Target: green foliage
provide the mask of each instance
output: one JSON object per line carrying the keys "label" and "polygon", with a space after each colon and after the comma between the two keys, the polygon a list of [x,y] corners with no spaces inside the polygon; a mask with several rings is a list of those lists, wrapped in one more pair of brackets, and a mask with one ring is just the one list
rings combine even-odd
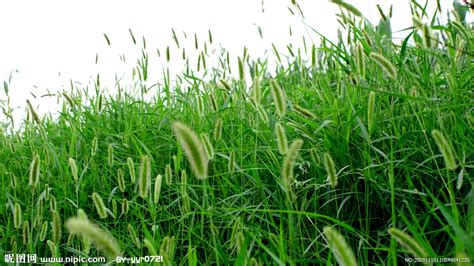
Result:
{"label": "green foliage", "polygon": [[[64,99],[63,108],[57,118],[39,115],[29,101],[27,119],[14,127],[12,118],[0,122],[0,250],[42,256],[106,255],[111,258],[120,253],[127,257],[166,254],[165,264],[331,265],[344,260],[351,264],[405,264],[404,258],[412,255],[439,258],[462,256],[474,257],[474,204],[472,171],[474,159],[473,79],[474,75],[472,27],[461,21],[451,21],[446,25],[434,25],[436,18],[425,29],[414,27],[400,43],[392,43],[389,12],[377,28],[369,24],[355,7],[343,1],[332,1],[346,14],[340,16],[347,37],[334,42],[323,37],[320,46],[298,50],[288,45],[292,55],[271,46],[278,62],[276,69],[268,69],[267,60],[252,60],[246,52],[239,58],[237,79],[231,79],[229,55],[223,52],[215,69],[205,66],[205,74],[188,69],[174,79],[164,70],[164,82],[151,84],[146,75],[146,54],[138,61],[133,80],[119,88],[116,95],[109,95],[97,77],[92,88],[73,87]],[[199,44],[195,35],[196,56],[203,64],[212,62],[205,51],[209,43]],[[167,46],[164,60],[171,60],[173,49]],[[426,15],[421,6],[413,6],[414,13]],[[7,118],[13,109],[2,105]],[[5,93],[10,89],[9,82],[4,84]],[[69,238],[70,233],[81,236]]]}

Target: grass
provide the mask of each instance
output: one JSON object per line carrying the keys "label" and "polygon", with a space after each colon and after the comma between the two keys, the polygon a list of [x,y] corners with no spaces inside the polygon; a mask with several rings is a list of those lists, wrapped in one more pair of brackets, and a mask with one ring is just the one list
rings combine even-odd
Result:
{"label": "grass", "polygon": [[[220,68],[210,70],[206,82],[189,68],[172,83],[166,72],[163,84],[147,87],[147,54],[143,53],[128,91],[120,87],[115,95],[108,95],[97,78],[94,95],[85,88],[72,87],[70,92],[64,92],[62,110],[57,118],[39,115],[28,101],[28,115],[17,130],[10,119],[3,121],[0,133],[0,253],[35,253],[39,256],[105,256],[111,259],[118,253],[128,257],[163,254],[165,264],[252,264],[329,265],[344,261],[350,264],[405,264],[405,258],[421,255],[433,258],[474,258],[474,181],[471,176],[474,163],[473,30],[462,19],[461,11],[444,25],[426,24],[425,34],[415,26],[407,30],[406,38],[400,44],[392,42],[386,14],[377,28],[369,24],[354,6],[342,4],[340,23],[345,30],[335,43],[323,37],[320,48],[290,50],[288,55],[272,46],[280,63],[270,79],[265,61],[252,61],[246,51],[238,59],[239,79],[231,79],[229,59],[222,55]],[[419,21],[429,21],[423,6],[412,3],[413,13],[423,17]],[[199,68],[205,66],[207,51],[199,52]],[[11,115],[10,106],[3,104],[4,114]],[[295,1],[291,8],[301,13]],[[169,46],[165,56],[171,57]]]}

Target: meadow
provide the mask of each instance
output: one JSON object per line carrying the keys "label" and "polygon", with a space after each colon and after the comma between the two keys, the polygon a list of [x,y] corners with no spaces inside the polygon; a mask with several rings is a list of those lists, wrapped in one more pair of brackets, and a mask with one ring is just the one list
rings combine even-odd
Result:
{"label": "meadow", "polygon": [[[112,265],[116,256],[133,257],[162,255],[165,265],[233,264],[238,265],[403,265],[422,257],[427,264],[451,263],[465,265],[474,258],[474,182],[472,175],[474,160],[473,29],[465,20],[467,9],[457,4],[445,24],[438,24],[439,6],[435,14],[428,14],[424,5],[412,2],[413,26],[405,30],[405,38],[399,42],[393,41],[390,24],[391,10],[379,10],[382,16],[378,25],[371,25],[353,5],[333,0],[342,9],[338,18],[342,29],[337,40],[329,40],[310,29],[321,42],[320,46],[303,42],[300,48],[290,47],[284,51],[273,50],[277,63],[276,69],[268,69],[268,58],[252,59],[245,49],[241,56],[232,59],[224,52],[218,59],[220,67],[207,69],[205,45],[187,53],[199,56],[197,70],[208,69],[207,80],[200,78],[190,66],[177,77],[164,76],[163,82],[148,87],[148,60],[145,52],[138,61],[129,87],[116,87],[116,93],[110,95],[98,75],[91,88],[71,84],[70,90],[55,95],[61,105],[59,116],[38,115],[33,104],[27,103],[25,119],[15,126],[7,100],[0,102],[6,118],[0,128],[0,254],[36,254],[43,257],[56,256],[106,257]],[[302,12],[294,0],[290,8],[295,13]],[[238,64],[238,73],[230,73],[230,64]],[[161,58],[187,55],[172,55],[166,49]],[[9,84],[5,80],[4,89],[8,97]],[[205,42],[213,43],[211,32]]]}

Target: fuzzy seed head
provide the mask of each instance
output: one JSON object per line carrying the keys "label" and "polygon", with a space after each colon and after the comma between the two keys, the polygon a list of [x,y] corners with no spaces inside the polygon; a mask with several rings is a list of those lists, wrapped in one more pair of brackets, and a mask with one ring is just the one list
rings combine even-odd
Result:
{"label": "fuzzy seed head", "polygon": [[172,169],[170,164],[167,164],[165,167],[165,181],[167,185],[170,185],[172,182]]}
{"label": "fuzzy seed head", "polygon": [[133,226],[129,223],[127,226],[128,231],[133,243],[139,248],[141,247],[141,244],[136,232]]}
{"label": "fuzzy seed head", "polygon": [[120,248],[117,242],[110,233],[106,232],[96,225],[87,219],[76,217],[68,219],[65,226],[71,234],[80,235],[85,238],[89,239],[96,247],[97,249],[101,251],[107,256],[109,260],[114,260],[117,256],[121,254]]}
{"label": "fuzzy seed head", "polygon": [[120,168],[117,172],[117,180],[120,191],[123,192],[125,191],[125,183],[124,174],[122,170]]}
{"label": "fuzzy seed head", "polygon": [[432,131],[432,135],[437,145],[443,156],[446,167],[449,170],[454,170],[458,167],[457,166],[455,155],[451,146],[448,141],[445,137],[440,131],[436,129]]}
{"label": "fuzzy seed head", "polygon": [[128,213],[129,209],[129,203],[127,199],[123,199],[122,201],[121,208],[122,214],[126,215]]}
{"label": "fuzzy seed head", "polygon": [[57,211],[53,211],[52,214],[52,225],[53,241],[56,243],[60,243],[62,232],[62,225],[60,217],[58,212]]}
{"label": "fuzzy seed head", "polygon": [[267,124],[269,122],[269,118],[267,113],[263,106],[261,104],[257,104],[256,102],[256,105],[257,113],[259,117],[262,121],[263,123]]}
{"label": "fuzzy seed head", "polygon": [[289,190],[290,187],[294,180],[294,175],[293,170],[294,164],[298,155],[299,151],[301,148],[303,144],[303,140],[299,139],[295,139],[292,143],[287,153],[283,163],[282,176],[283,186],[284,184],[285,189]]}
{"label": "fuzzy seed head", "polygon": [[97,154],[98,148],[98,138],[96,137],[94,137],[92,141],[91,154],[93,156],[95,156]]}
{"label": "fuzzy seed head", "polygon": [[331,0],[331,2],[336,4],[342,8],[346,10],[356,16],[361,17],[363,16],[361,11],[360,11],[354,6],[348,3],[343,1],[344,0]]}
{"label": "fuzzy seed head", "polygon": [[193,172],[198,179],[203,179],[207,178],[208,170],[208,157],[205,151],[204,145],[201,142],[197,136],[194,131],[184,124],[180,122],[173,122],[172,126],[174,133],[178,141],[181,145],[184,150],[189,163]]}
{"label": "fuzzy seed head", "polygon": [[235,152],[233,151],[231,151],[229,155],[228,170],[231,173],[233,173],[235,169]]}
{"label": "fuzzy seed head", "polygon": [[109,167],[112,167],[114,162],[114,149],[112,144],[109,144],[108,147],[108,163]]}
{"label": "fuzzy seed head", "polygon": [[56,199],[54,195],[50,195],[49,203],[50,205],[50,211],[54,211],[57,210],[57,203]]}
{"label": "fuzzy seed head", "polygon": [[29,185],[33,187],[36,187],[39,181],[40,167],[40,160],[39,155],[36,154],[33,158],[33,159],[30,165],[29,180]]}
{"label": "fuzzy seed head", "polygon": [[370,58],[375,62],[384,70],[386,74],[392,78],[395,78],[397,75],[397,71],[394,65],[387,59],[382,55],[377,53],[372,52],[370,55]]}
{"label": "fuzzy seed head", "polygon": [[365,65],[365,58],[364,49],[362,45],[362,44],[359,43],[356,47],[356,60],[358,75],[359,73],[360,77],[364,77],[365,75],[366,70]]}
{"label": "fuzzy seed head", "polygon": [[337,174],[334,161],[333,161],[332,157],[329,153],[325,153],[323,157],[324,157],[324,164],[326,171],[328,175],[328,181],[331,187],[334,188],[337,186],[338,182]]}
{"label": "fuzzy seed head", "polygon": [[339,265],[353,266],[357,266],[357,261],[354,254],[352,250],[345,240],[343,236],[336,230],[330,227],[324,227],[323,232],[327,242],[330,249],[334,255]]}
{"label": "fuzzy seed head", "polygon": [[135,183],[136,178],[135,173],[135,168],[133,160],[131,157],[128,157],[127,159],[127,163],[129,171],[130,177],[132,183]]}
{"label": "fuzzy seed head", "polygon": [[201,139],[204,145],[206,153],[209,159],[211,160],[213,159],[215,154],[214,153],[214,148],[207,134],[201,134]]}
{"label": "fuzzy seed head", "polygon": [[253,82],[252,89],[253,87],[252,93],[252,97],[255,103],[260,104],[261,102],[262,95],[261,94],[260,80],[259,80],[258,76],[255,76]]}
{"label": "fuzzy seed head", "polygon": [[78,173],[76,164],[74,159],[73,158],[69,158],[68,161],[69,166],[71,173],[72,176],[75,182],[76,181],[77,183],[78,179]]}
{"label": "fuzzy seed head", "polygon": [[139,181],[138,179],[139,185],[139,194],[143,199],[147,198],[151,180],[151,166],[150,159],[148,155],[143,155],[145,156],[142,156],[141,162],[139,170]]}
{"label": "fuzzy seed head", "polygon": [[160,196],[162,181],[162,176],[158,174],[155,180],[154,189],[154,197],[153,199],[155,204],[157,204]]}
{"label": "fuzzy seed head", "polygon": [[23,243],[24,245],[28,245],[30,241],[30,226],[28,221],[24,221],[23,226],[22,235],[23,239]]}
{"label": "fuzzy seed head", "polygon": [[13,222],[14,228],[19,229],[22,223],[22,211],[21,207],[19,203],[15,203],[14,207],[13,216]]}
{"label": "fuzzy seed head", "polygon": [[223,123],[222,119],[218,118],[220,119],[217,119],[214,130],[214,139],[217,140],[215,141],[220,140],[222,133],[222,129]]}
{"label": "fuzzy seed head", "polygon": [[373,122],[374,117],[375,107],[375,91],[374,93],[373,91],[369,93],[368,103],[368,107],[367,120],[369,132],[372,132],[373,130],[374,120]]}
{"label": "fuzzy seed head", "polygon": [[399,243],[401,245],[409,251],[414,257],[419,258],[424,258],[428,257],[428,254],[425,249],[416,242],[416,240],[411,237],[411,236],[396,228],[390,228],[388,230],[391,236],[396,239]]}
{"label": "fuzzy seed head", "polygon": [[285,116],[287,103],[286,101],[286,97],[283,90],[275,79],[270,82],[270,86],[273,99],[276,108],[277,114],[281,117]]}
{"label": "fuzzy seed head", "polygon": [[46,221],[44,221],[41,228],[39,236],[39,239],[42,243],[46,238],[46,237],[48,230],[48,222]]}
{"label": "fuzzy seed head", "polygon": [[285,129],[284,128],[281,124],[282,123],[277,122],[275,126],[275,132],[277,143],[278,149],[281,155],[283,155],[287,154],[288,148],[288,142]]}
{"label": "fuzzy seed head", "polygon": [[299,105],[295,104],[293,106],[296,112],[300,115],[304,117],[309,119],[313,119],[317,117],[310,111],[306,109]]}
{"label": "fuzzy seed head", "polygon": [[107,218],[108,214],[107,213],[106,208],[103,201],[101,197],[98,193],[94,192],[92,194],[92,198],[98,214],[101,219],[103,219]]}

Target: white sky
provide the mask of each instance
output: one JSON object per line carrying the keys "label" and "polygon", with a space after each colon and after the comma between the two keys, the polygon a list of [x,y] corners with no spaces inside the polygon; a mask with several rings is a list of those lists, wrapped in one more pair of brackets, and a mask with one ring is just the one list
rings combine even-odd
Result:
{"label": "white sky", "polygon": [[[292,5],[290,0],[264,0],[262,14],[262,0],[174,0],[162,1],[140,0],[131,1],[117,0],[84,0],[80,1],[54,0],[16,0],[12,1],[0,0],[0,82],[7,80],[12,70],[19,70],[19,74],[14,74],[10,90],[12,106],[23,106],[27,97],[43,112],[53,110],[52,105],[55,101],[46,102],[40,99],[33,99],[30,92],[40,95],[47,89],[54,91],[69,90],[69,79],[86,84],[99,72],[103,84],[112,89],[115,75],[121,76],[130,75],[142,46],[141,41],[142,36],[146,37],[147,49],[151,56],[150,63],[150,76],[157,81],[163,68],[167,66],[163,55],[168,44],[171,49],[172,63],[170,67],[173,73],[179,73],[182,67],[181,52],[177,49],[171,37],[171,29],[174,28],[182,47],[186,47],[186,53],[196,59],[197,53],[194,47],[194,33],[198,34],[201,50],[209,28],[213,32],[214,48],[218,48],[220,44],[232,53],[231,59],[236,65],[236,56],[241,54],[244,46],[248,47],[250,54],[253,58],[264,55],[266,50],[271,51],[271,43],[275,43],[280,50],[286,52],[285,46],[289,43],[302,47],[301,35],[306,35],[307,42],[320,39],[314,34],[308,35],[299,17],[291,15],[287,8]],[[328,36],[334,38],[338,27],[335,14],[339,9],[327,0],[298,0],[308,24]],[[375,24],[380,18],[375,4],[380,4],[387,13],[390,4],[394,4],[392,26],[394,31],[408,27],[411,23],[408,0],[377,0],[349,1],[357,7]],[[137,46],[133,46],[128,29],[133,31],[137,40]],[[445,10],[452,5],[452,0],[441,0]],[[263,40],[259,37],[257,25],[263,29]],[[103,33],[107,34],[111,41],[111,46],[107,45]],[[127,65],[119,60],[120,54],[125,54]],[[161,59],[156,56],[157,47],[162,53]],[[293,37],[288,36],[290,24],[293,31]],[[0,99],[5,99],[5,95],[1,87]],[[99,64],[95,64],[96,53],[99,55]],[[436,0],[430,0],[430,4],[434,9]],[[22,113],[24,109],[18,109],[15,113]],[[187,34],[188,38],[184,40],[183,31]]]}

